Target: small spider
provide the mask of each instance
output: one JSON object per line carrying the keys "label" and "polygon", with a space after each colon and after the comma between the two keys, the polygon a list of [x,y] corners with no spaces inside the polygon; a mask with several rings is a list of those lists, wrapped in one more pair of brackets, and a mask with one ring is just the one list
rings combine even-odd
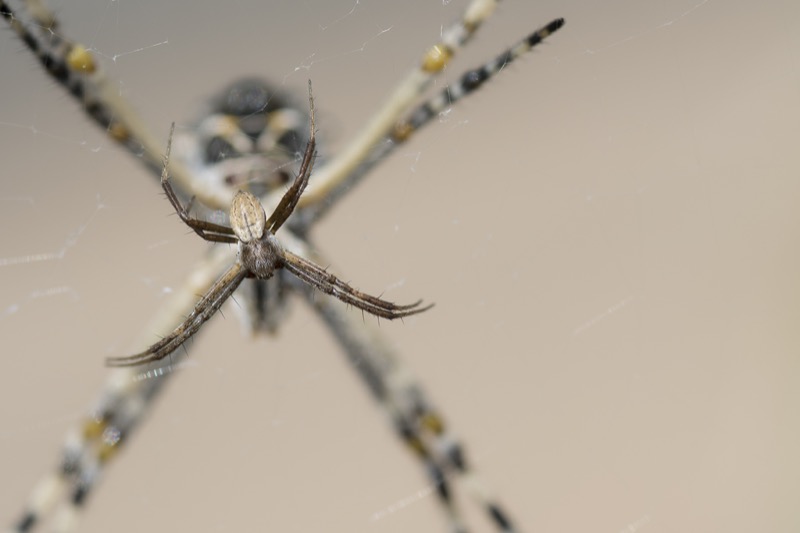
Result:
{"label": "small spider", "polygon": [[313,96],[309,80],[310,134],[299,172],[292,185],[283,196],[275,210],[268,218],[260,201],[251,193],[240,190],[233,199],[230,211],[230,227],[190,217],[189,213],[194,197],[185,208],[181,204],[169,181],[168,165],[174,128],[173,123],[164,160],[161,178],[162,187],[181,220],[206,241],[240,245],[236,262],[219,278],[199,301],[185,320],[167,336],[144,351],[131,356],[107,358],[108,366],[133,366],[162,359],[177,349],[200,329],[233,293],[245,278],[269,279],[279,268],[285,268],[301,280],[320,290],[373,315],[391,320],[423,312],[431,308],[433,304],[421,308],[422,299],[410,305],[398,305],[356,290],[319,266],[283,248],[275,234],[292,213],[308,182],[316,152]]}

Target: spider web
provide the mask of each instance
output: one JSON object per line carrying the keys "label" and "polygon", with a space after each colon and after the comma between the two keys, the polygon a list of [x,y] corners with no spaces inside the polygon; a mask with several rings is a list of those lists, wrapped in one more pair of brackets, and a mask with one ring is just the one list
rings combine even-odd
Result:
{"label": "spider web", "polygon": [[[487,58],[544,21],[564,15],[568,26],[545,46],[428,127],[342,202],[314,232],[314,240],[334,261],[332,268],[359,287],[403,301],[422,296],[438,305],[418,321],[380,326],[439,404],[482,472],[526,531],[781,531],[797,527],[798,459],[797,316],[800,311],[796,143],[800,113],[797,102],[799,41],[792,25],[800,10],[790,3],[766,3],[755,13],[745,1],[523,2],[508,0],[444,78]],[[123,354],[167,293],[178,285],[205,248],[176,222],[154,179],[95,130],[8,31],[0,36],[0,133],[4,173],[0,193],[0,334],[5,343],[0,388],[4,512],[16,512],[39,477],[53,467],[65,432],[82,417],[106,379],[103,357]],[[243,339],[232,309],[203,329],[190,361],[93,496],[83,530],[333,530],[428,531],[443,527],[433,492],[314,316],[296,301],[278,338]],[[189,122],[208,96],[240,75],[258,74],[299,93],[313,79],[320,133],[332,153],[361,125],[465,2],[320,1],[218,4],[88,1],[51,3],[68,34],[92,47],[152,128],[166,136],[171,120]]]}

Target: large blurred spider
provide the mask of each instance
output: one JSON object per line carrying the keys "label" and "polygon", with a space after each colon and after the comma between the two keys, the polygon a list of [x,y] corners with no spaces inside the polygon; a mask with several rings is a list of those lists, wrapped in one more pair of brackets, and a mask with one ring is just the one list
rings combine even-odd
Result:
{"label": "large blurred spider", "polygon": [[[287,292],[302,296],[336,339],[365,386],[392,421],[397,436],[422,464],[452,532],[468,530],[450,487],[453,481],[461,481],[498,532],[517,530],[504,504],[479,481],[460,440],[456,438],[420,383],[408,371],[390,345],[346,307],[346,303],[383,318],[397,318],[425,311],[420,302],[399,306],[355,290],[316,265],[328,262],[309,241],[310,228],[371,170],[433,119],[562,27],[563,19],[553,20],[425,100],[424,92],[493,12],[498,0],[471,0],[459,20],[442,29],[439,42],[427,50],[419,64],[403,78],[381,108],[344,149],[319,165],[309,184],[316,148],[311,94],[310,133],[305,134],[306,116],[291,105],[291,99],[260,80],[246,79],[231,84],[212,106],[211,113],[193,126],[175,134],[175,153],[169,161],[172,136],[165,157],[161,153],[163,144],[154,137],[113,82],[106,77],[93,52],[62,34],[57,18],[38,0],[0,0],[0,14],[55,82],[64,87],[100,129],[160,178],[162,187],[181,219],[204,239],[216,244],[186,277],[187,281],[159,310],[146,332],[175,330],[143,353],[108,361],[115,368],[93,409],[66,441],[56,468],[37,485],[12,530],[29,533],[50,516],[56,531],[72,530],[105,469],[140,423],[147,418],[160,391],[174,373],[160,363],[136,369],[126,368],[172,355],[172,363],[180,363],[183,350],[175,350],[200,328],[235,290],[252,331],[274,331],[281,325]],[[180,199],[193,198],[210,210],[230,210],[229,226],[188,215],[194,200],[185,205]],[[292,185],[283,192],[292,170],[297,173]],[[197,303],[195,294],[206,294]],[[279,240],[274,234],[283,227]]]}

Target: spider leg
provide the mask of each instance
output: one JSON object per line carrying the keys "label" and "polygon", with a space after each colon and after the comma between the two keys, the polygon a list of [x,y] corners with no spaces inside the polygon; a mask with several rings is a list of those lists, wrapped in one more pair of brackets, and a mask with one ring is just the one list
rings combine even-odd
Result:
{"label": "spider leg", "polygon": [[303,205],[303,222],[308,225],[319,218],[336,203],[337,199],[348,191],[399,146],[406,142],[433,119],[463,98],[475,92],[515,60],[529,51],[563,26],[565,22],[563,18],[558,18],[536,30],[491,60],[476,68],[465,71],[456,82],[447,86],[429,99],[423,102],[396,122],[386,133],[380,142],[376,142],[367,157],[345,177],[328,191],[324,202],[312,202],[316,194],[316,184],[328,178],[327,166],[319,170],[314,185],[309,191],[303,201],[313,205]]}
{"label": "spider leg", "polygon": [[316,155],[316,151],[314,105],[311,84],[309,79],[308,86],[308,93],[310,112],[310,132],[305,151],[299,172],[292,185],[282,197],[278,205],[268,219],[265,226],[274,234],[279,229],[294,210],[301,196],[307,185]]}
{"label": "spider leg", "polygon": [[406,305],[398,305],[362,292],[355,289],[314,263],[288,251],[283,250],[283,266],[292,273],[303,281],[325,293],[333,296],[344,302],[377,316],[391,320],[420,313],[431,308],[433,304],[421,307],[422,300]]}
{"label": "spider leg", "polygon": [[188,205],[184,207],[181,203],[170,182],[169,165],[173,137],[176,123],[172,122],[166,150],[163,160],[163,164],[161,176],[161,185],[167,197],[181,220],[203,239],[213,242],[233,243],[237,243],[238,241],[230,227],[190,217],[189,212],[194,201],[195,197],[191,198]]}
{"label": "spider leg", "polygon": [[[17,34],[22,42],[36,57],[50,78],[65,89],[68,93],[82,108],[85,114],[94,122],[112,139],[145,165],[156,176],[161,168],[161,144],[139,117],[130,104],[122,95],[116,82],[106,75],[91,49],[68,38],[61,30],[58,19],[41,1],[22,1],[19,8],[12,8],[9,2],[0,0],[0,14]],[[198,195],[204,204],[214,208],[227,208],[233,195],[228,188],[195,180],[183,164],[173,164],[172,172],[181,189]]]}
{"label": "spider leg", "polygon": [[390,136],[395,145],[406,141],[417,131],[440,113],[460,100],[479,89],[482,85],[499,73],[515,60],[529,51],[563,26],[565,22],[563,18],[558,18],[541,27],[498,55],[493,59],[476,68],[465,71],[455,83],[447,86],[438,93],[408,114],[406,118],[396,124]]}
{"label": "spider leg", "polygon": [[457,481],[466,490],[494,525],[497,532],[518,531],[504,504],[483,481],[469,459],[463,443],[448,425],[445,416],[438,410],[423,386],[392,347],[373,325],[364,323],[332,298],[323,296],[303,285],[300,291],[340,344],[350,363],[348,366],[356,371],[382,409],[390,416],[397,436],[422,465],[450,522],[449,531],[465,531],[462,515],[453,489]]}
{"label": "spider leg", "polygon": [[201,326],[212,317],[221,306],[232,294],[248,274],[247,270],[237,261],[216,281],[205,295],[197,303],[192,311],[183,322],[167,336],[154,344],[144,351],[130,356],[106,358],[107,365],[115,367],[140,365],[162,359],[178,348],[198,331]]}
{"label": "spider leg", "polygon": [[[31,533],[46,521],[50,522],[52,531],[64,533],[74,531],[82,513],[84,513],[106,470],[126,444],[129,438],[152,411],[154,401],[174,374],[170,365],[153,368],[123,367],[111,372],[97,399],[82,420],[70,430],[59,455],[57,466],[38,482],[11,530],[18,533]],[[147,331],[171,328],[175,325],[175,316],[185,316],[196,303],[196,294],[207,291],[231,263],[232,255],[228,247],[218,247],[196,264],[192,274],[163,302],[153,316]],[[184,357],[183,353],[175,352],[172,357],[177,361]]]}
{"label": "spider leg", "polygon": [[[401,82],[373,118],[339,154],[316,171],[315,179],[300,202],[300,207],[304,209],[303,217],[304,223],[310,223],[325,212],[371,168],[394,150],[400,140],[406,140],[431,117],[421,121],[403,120],[435,78],[440,75],[459,50],[466,45],[483,22],[490,17],[499,0],[472,0],[460,19],[441,31],[441,41],[427,50],[417,68],[413,69]],[[451,94],[458,93],[453,101],[473,91],[502,68],[491,67],[497,60],[470,71],[456,84],[450,87]],[[521,41],[499,57],[503,59],[501,67],[530,49],[551,33],[559,29],[564,23],[563,19],[557,19]],[[475,73],[482,77],[476,85]]]}

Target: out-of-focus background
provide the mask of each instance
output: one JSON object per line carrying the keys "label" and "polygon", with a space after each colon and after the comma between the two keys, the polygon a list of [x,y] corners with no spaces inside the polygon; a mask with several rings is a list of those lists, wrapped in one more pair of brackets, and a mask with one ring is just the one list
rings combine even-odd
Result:
{"label": "out-of-focus background", "polygon": [[[422,296],[438,306],[406,324],[382,322],[381,328],[433,396],[488,482],[499,492],[522,530],[545,532],[796,531],[800,525],[800,422],[800,220],[797,146],[800,132],[800,6],[795,2],[699,1],[528,2],[507,0],[443,79],[452,79],[555,16],[567,18],[565,29],[406,145],[333,211],[313,236],[333,260],[332,269],[365,290],[406,302]],[[205,246],[176,221],[154,178],[92,127],[8,29],[0,34],[0,235],[0,499],[1,521],[12,521],[37,480],[55,465],[64,434],[86,412],[107,377],[103,357],[128,354],[149,317],[202,254]],[[243,339],[233,312],[215,319],[198,336],[189,365],[180,372],[91,499],[82,531],[444,531],[434,497],[415,497],[429,482],[392,432],[322,325],[299,300],[278,338]],[[464,5],[466,1],[109,2],[49,2],[63,20],[63,32],[95,49],[122,92],[165,139],[171,120],[189,122],[208,96],[239,75],[260,74],[302,95],[308,77],[314,82],[319,130],[333,152],[349,138]],[[489,530],[481,514],[468,512],[479,530]],[[51,260],[14,263],[37,254],[54,254]]]}

